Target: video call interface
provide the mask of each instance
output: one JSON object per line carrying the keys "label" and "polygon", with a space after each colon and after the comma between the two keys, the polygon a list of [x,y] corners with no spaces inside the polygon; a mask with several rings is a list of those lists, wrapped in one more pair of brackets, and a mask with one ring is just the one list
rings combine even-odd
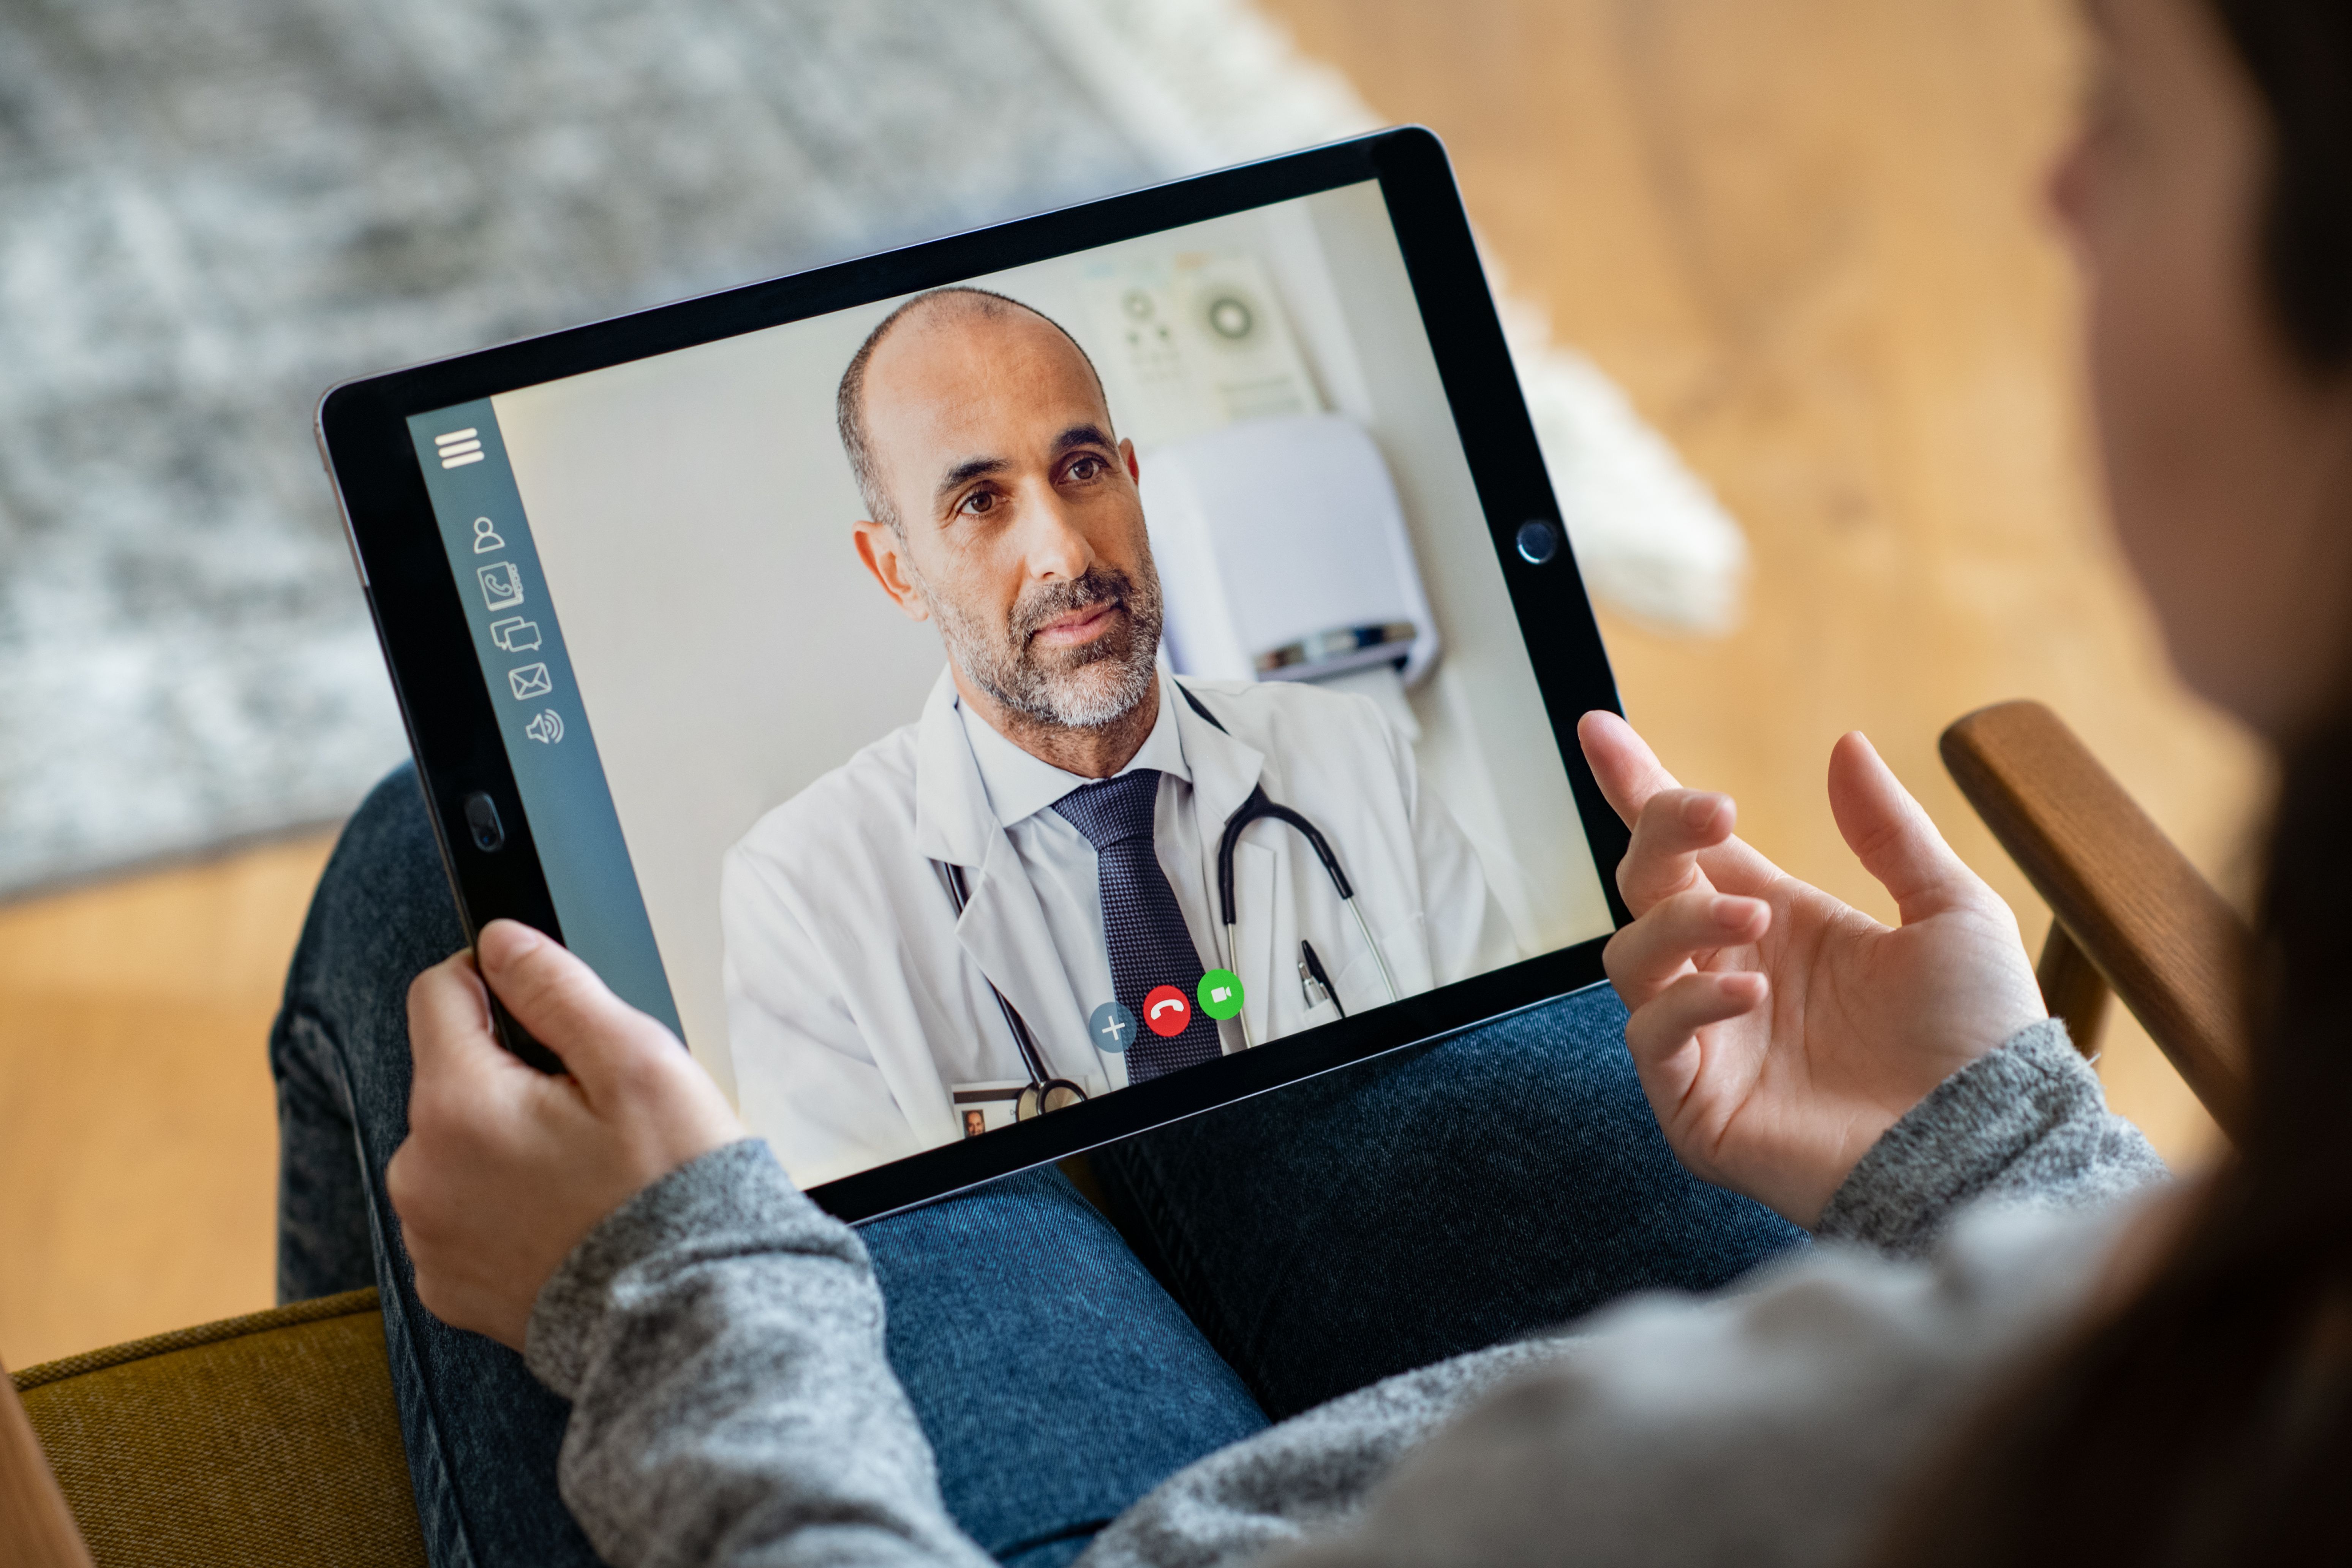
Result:
{"label": "video call interface", "polygon": [[1606,933],[1612,923],[1380,189],[1369,182],[415,416],[410,428],[564,938],[626,999],[675,1026],[804,1188],[1013,1125]]}

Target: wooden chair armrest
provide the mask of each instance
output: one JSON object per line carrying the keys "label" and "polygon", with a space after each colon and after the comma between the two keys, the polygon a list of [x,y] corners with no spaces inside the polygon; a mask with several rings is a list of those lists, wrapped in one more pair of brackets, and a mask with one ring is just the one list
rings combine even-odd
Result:
{"label": "wooden chair armrest", "polygon": [[[2039,702],[2012,700],[1965,715],[1942,734],[1939,750],[1958,787],[2053,911],[2057,927],[2140,1022],[2226,1132],[2242,1134],[2248,1072],[2242,1005],[2252,938],[2243,921],[2053,712]],[[2062,950],[2044,961],[2044,987],[2070,962]]]}
{"label": "wooden chair armrest", "polygon": [[0,1366],[0,1562],[26,1568],[91,1568],[91,1559],[5,1369]]}

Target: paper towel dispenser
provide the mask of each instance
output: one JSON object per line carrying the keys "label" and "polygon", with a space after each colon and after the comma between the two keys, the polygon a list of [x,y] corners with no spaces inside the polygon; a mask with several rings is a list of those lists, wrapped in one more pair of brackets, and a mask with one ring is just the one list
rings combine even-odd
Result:
{"label": "paper towel dispenser", "polygon": [[1166,600],[1166,641],[1176,671],[1208,679],[1309,679],[1383,664],[1398,666],[1405,686],[1418,684],[1438,658],[1439,640],[1394,486],[1370,435],[1344,414],[1248,419],[1155,448],[1141,458],[1140,493]]}

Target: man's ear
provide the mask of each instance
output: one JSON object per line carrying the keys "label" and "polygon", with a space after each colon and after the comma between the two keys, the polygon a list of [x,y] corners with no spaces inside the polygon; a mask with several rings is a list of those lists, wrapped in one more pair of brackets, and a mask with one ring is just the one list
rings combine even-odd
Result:
{"label": "man's ear", "polygon": [[1131,438],[1121,438],[1118,448],[1132,481],[1139,483],[1139,467]]}
{"label": "man's ear", "polygon": [[899,610],[910,619],[919,622],[930,619],[931,611],[907,561],[905,541],[898,529],[871,520],[860,520],[853,525],[855,547],[859,559]]}

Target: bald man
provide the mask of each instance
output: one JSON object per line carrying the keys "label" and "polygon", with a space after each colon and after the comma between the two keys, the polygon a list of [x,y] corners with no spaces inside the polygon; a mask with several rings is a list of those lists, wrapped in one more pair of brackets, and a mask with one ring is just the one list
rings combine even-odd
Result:
{"label": "bald man", "polygon": [[[1515,961],[1520,954],[1472,848],[1439,800],[1420,787],[1411,750],[1370,701],[1302,683],[1180,682],[1156,665],[1163,609],[1129,442],[1118,437],[1099,378],[1081,347],[1052,320],[1006,297],[961,287],[915,297],[879,323],[846,367],[836,401],[841,438],[867,513],[851,531],[859,561],[902,614],[938,626],[947,664],[922,713],[766,815],[728,856],[721,893],[731,1046],[743,1113],[804,1187],[964,1137],[976,1110],[985,1127],[1138,1083]],[[1328,840],[1357,897],[1349,907],[1302,832],[1271,819],[1249,827],[1234,853],[1235,924],[1228,931],[1214,902],[1216,850],[1226,821],[1258,796],[1308,817]]]}

